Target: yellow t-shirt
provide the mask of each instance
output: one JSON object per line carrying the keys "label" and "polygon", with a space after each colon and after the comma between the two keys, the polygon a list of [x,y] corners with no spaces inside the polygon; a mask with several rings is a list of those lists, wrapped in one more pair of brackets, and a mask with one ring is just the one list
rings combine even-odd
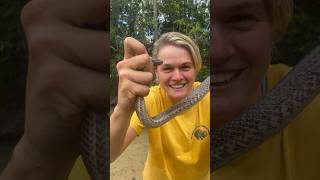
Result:
{"label": "yellow t-shirt", "polygon": [[81,156],[80,155],[76,162],[69,176],[68,180],[91,180],[91,179],[86,169],[82,160]]}
{"label": "yellow t-shirt", "polygon": [[[280,133],[279,133],[256,148],[247,153],[220,169],[213,173],[213,179],[218,180],[320,180],[320,145],[319,141],[320,137],[320,96],[317,96],[291,124]],[[274,86],[289,70],[288,66],[280,65],[271,65],[267,74],[268,87]]]}
{"label": "yellow t-shirt", "polygon": [[[210,138],[209,134],[210,128],[210,93],[208,93],[199,103],[160,127],[147,129],[148,131],[149,141],[148,154],[143,173],[144,180],[201,180],[210,178],[209,172],[210,160]],[[150,116],[154,116],[171,106],[173,106],[163,89],[158,86],[150,88],[150,93],[145,99],[147,109]],[[139,136],[144,127],[139,120],[135,112],[131,119],[130,127],[134,128]],[[194,86],[198,87],[200,83],[195,83]]]}

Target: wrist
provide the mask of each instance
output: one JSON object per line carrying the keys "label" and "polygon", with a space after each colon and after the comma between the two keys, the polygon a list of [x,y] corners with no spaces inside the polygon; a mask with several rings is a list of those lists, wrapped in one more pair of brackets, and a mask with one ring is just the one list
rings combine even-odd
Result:
{"label": "wrist", "polygon": [[21,139],[16,146],[12,157],[10,161],[1,178],[8,179],[24,179],[28,180],[35,179],[33,180],[42,179],[46,179],[50,180],[57,179],[67,179],[70,171],[77,157],[77,154],[71,155],[69,154],[65,156],[60,156],[54,155],[50,153],[44,152],[33,144],[24,136]]}
{"label": "wrist", "polygon": [[112,115],[117,117],[120,116],[124,117],[127,116],[131,118],[131,117],[135,110],[134,111],[134,107],[124,107],[119,104],[117,104],[114,109],[112,113]]}

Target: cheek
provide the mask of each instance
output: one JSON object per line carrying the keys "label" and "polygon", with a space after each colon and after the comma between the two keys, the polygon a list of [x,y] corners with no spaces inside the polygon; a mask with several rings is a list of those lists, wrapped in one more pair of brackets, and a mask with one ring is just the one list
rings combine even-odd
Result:
{"label": "cheek", "polygon": [[272,44],[271,27],[269,23],[267,22],[260,22],[255,28],[250,31],[240,33],[239,32],[237,36],[234,36],[234,40],[237,44],[235,45],[237,49],[241,54],[242,57],[247,60],[247,62],[251,67],[255,67],[251,70],[258,74],[263,74],[270,63],[271,59]]}
{"label": "cheek", "polygon": [[252,30],[240,33],[239,32],[237,36],[234,36],[234,42],[238,42],[237,43],[236,47],[242,51],[244,51],[242,55],[249,56],[246,58],[253,60],[253,65],[259,59],[269,59],[270,57],[272,44],[271,27],[269,23],[267,22],[261,22],[254,28]]}
{"label": "cheek", "polygon": [[164,84],[168,83],[169,79],[170,79],[170,75],[169,74],[161,73],[159,74],[158,75],[159,82],[160,84]]}
{"label": "cheek", "polygon": [[194,70],[190,70],[192,71],[184,72],[183,74],[184,78],[191,82],[194,82],[196,78],[196,74]]}

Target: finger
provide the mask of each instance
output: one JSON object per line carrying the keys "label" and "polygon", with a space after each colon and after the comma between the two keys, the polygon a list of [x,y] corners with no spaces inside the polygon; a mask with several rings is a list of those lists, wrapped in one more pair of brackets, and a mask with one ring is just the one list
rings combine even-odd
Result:
{"label": "finger", "polygon": [[77,66],[73,66],[68,69],[68,78],[66,82],[70,82],[66,86],[67,92],[68,92],[67,96],[74,100],[79,102],[79,104],[83,104],[88,107],[91,107],[95,109],[106,110],[108,102],[108,94],[109,94],[108,90],[110,86],[108,83],[108,78],[107,74],[88,69],[82,68]]}
{"label": "finger", "polygon": [[57,18],[63,21],[80,26],[82,26],[85,24],[101,24],[102,22],[106,22],[109,18],[109,0],[70,0],[66,1],[46,0],[34,0],[27,4],[26,8],[32,9],[35,18],[41,18],[41,16],[37,16],[37,14],[44,14],[51,17]]}
{"label": "finger", "polygon": [[79,90],[80,97],[83,97],[84,101],[90,106],[88,107],[92,107],[95,109],[99,109],[103,111],[107,111],[107,109],[109,102],[109,96],[108,96],[110,92],[108,90],[110,86],[110,84],[108,84],[108,80],[106,74],[102,73],[97,73],[92,71],[92,73],[90,73],[86,74],[86,78],[85,79],[84,75],[82,80],[80,80],[81,86]]}
{"label": "finger", "polygon": [[106,73],[99,72],[89,69],[82,68],[78,66],[69,66],[65,68],[60,67],[60,74],[63,74],[63,80],[61,76],[60,78],[63,83],[64,87],[64,92],[71,100],[77,104],[81,105],[82,104],[81,108],[91,107],[95,109],[103,110],[107,109],[109,89],[110,85],[108,81],[108,77]]}
{"label": "finger", "polygon": [[149,86],[153,79],[153,74],[150,72],[137,71],[129,69],[125,70],[127,71],[122,71],[119,73],[119,77],[120,81],[125,80],[127,79],[136,83]]}
{"label": "finger", "polygon": [[[72,0],[64,2],[58,2],[51,0],[34,0],[25,7],[22,13],[22,22],[28,39],[29,47],[37,49],[37,47],[46,47],[59,54],[63,58],[75,64],[104,72],[107,71],[107,58],[109,35],[104,31],[97,31],[85,29],[82,29],[78,26],[72,23],[68,23],[64,20],[57,20],[56,16],[62,17],[65,16],[70,19],[76,14],[82,14],[77,11],[89,11],[88,9],[93,11],[98,8],[100,8],[101,3],[105,3],[105,1],[96,0],[94,1],[80,0],[79,3]],[[83,22],[88,22],[82,15],[74,17],[76,19],[83,20]],[[60,8],[71,8],[66,12],[60,12]],[[95,20],[95,15],[87,15],[93,17]],[[72,6],[68,4],[73,1]],[[106,16],[102,16],[103,20]],[[95,10],[97,11],[102,11],[102,10]],[[85,7],[80,7],[85,5]]]}
{"label": "finger", "polygon": [[109,37],[107,32],[102,32],[75,28],[71,27],[65,27],[64,33],[59,34],[56,38],[61,44],[66,46],[68,48],[60,48],[62,56],[66,59],[72,61],[76,64],[87,67],[91,69],[96,70],[103,72],[107,72],[108,60]]}
{"label": "finger", "polygon": [[[29,62],[27,93],[28,95],[27,99],[28,109],[33,108],[35,113],[40,109],[36,107],[34,110],[35,103],[45,107],[46,111],[51,111],[58,114],[61,119],[75,121],[72,123],[77,123],[75,116],[87,107],[92,107],[96,109],[102,109],[106,111],[108,99],[107,92],[108,85],[106,73],[97,72],[77,66],[75,66],[69,62],[64,60],[57,56],[45,53],[42,50],[41,54],[30,54],[36,58],[31,58]],[[33,93],[33,97],[29,95]]]}
{"label": "finger", "polygon": [[[150,58],[149,55],[145,54],[141,54],[143,55],[138,55],[133,57],[129,59],[126,59],[122,61],[118,62],[117,67],[118,71],[122,70],[120,69],[124,69],[128,68],[141,71],[145,70],[148,66],[151,66]],[[150,72],[152,72],[151,70]]]}
{"label": "finger", "polygon": [[132,81],[126,81],[121,84],[122,87],[120,88],[124,91],[124,95],[130,98],[137,97],[144,97],[148,95],[149,93],[149,86],[136,83]]}
{"label": "finger", "polygon": [[108,86],[111,86],[108,83],[107,74],[98,72],[91,70],[85,69],[78,67],[74,66],[73,68],[69,68],[67,78],[64,82],[69,82],[64,86],[65,90],[66,96],[73,100],[73,102],[78,102],[75,104],[80,104],[84,105],[81,108],[91,107],[95,109],[104,110],[106,111],[108,102]]}
{"label": "finger", "polygon": [[27,34],[29,48],[39,49],[39,46],[41,49],[46,48],[57,54],[64,59],[77,65],[100,71],[105,72],[107,71],[108,45],[108,33],[99,31],[82,29],[70,26],[71,25],[56,22],[54,23],[47,22],[49,23],[39,26],[31,26],[25,27]]}
{"label": "finger", "polygon": [[143,54],[147,54],[147,51],[145,47],[142,43],[135,39],[131,37],[127,37],[124,41],[124,59],[128,59],[134,56]]}
{"label": "finger", "polygon": [[139,97],[143,97],[148,95],[149,93],[149,86],[148,86],[133,82],[134,81],[124,81],[119,83],[118,92],[118,102],[117,106],[125,109],[129,109],[128,108],[133,110],[135,102],[138,96]]}

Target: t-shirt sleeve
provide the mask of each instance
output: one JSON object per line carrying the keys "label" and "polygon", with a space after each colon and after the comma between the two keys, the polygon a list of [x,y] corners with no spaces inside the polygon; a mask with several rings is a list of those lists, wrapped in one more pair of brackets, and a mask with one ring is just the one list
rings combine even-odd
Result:
{"label": "t-shirt sleeve", "polygon": [[[151,87],[150,90],[149,95],[146,97],[144,97],[146,108],[147,106],[147,111],[150,116],[152,117],[158,114],[159,112],[161,102],[160,93],[160,89],[157,85],[156,87]],[[139,119],[137,114],[138,113],[134,112],[131,118],[130,123],[130,127],[134,129],[135,130],[138,137],[144,128],[144,126]]]}
{"label": "t-shirt sleeve", "polygon": [[69,175],[68,180],[80,180],[78,179],[85,180],[89,180],[91,179],[86,169],[81,156],[79,156],[72,169],[72,170]]}

